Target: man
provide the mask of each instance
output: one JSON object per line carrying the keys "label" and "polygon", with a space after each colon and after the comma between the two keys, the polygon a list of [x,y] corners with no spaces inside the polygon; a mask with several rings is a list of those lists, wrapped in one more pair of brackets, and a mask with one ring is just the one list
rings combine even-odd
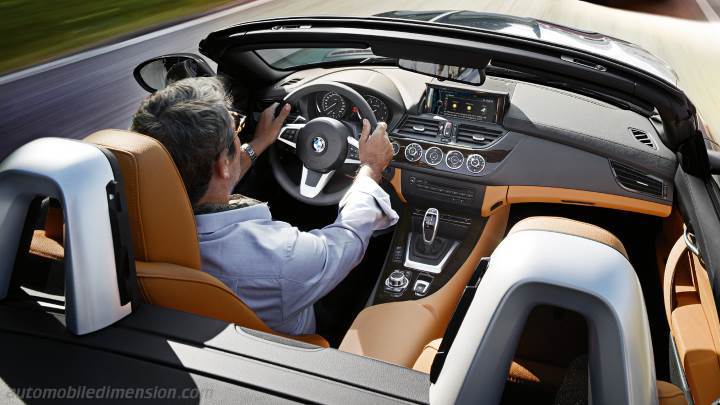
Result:
{"label": "man", "polygon": [[289,334],[313,334],[316,325],[313,304],[333,289],[363,258],[370,237],[375,230],[387,228],[397,222],[398,217],[391,207],[388,195],[378,185],[382,173],[392,158],[392,148],[387,135],[385,123],[379,123],[371,135],[369,122],[364,119],[359,145],[360,168],[353,184],[341,202],[338,216],[334,223],[322,229],[304,232],[284,222],[273,221],[267,204],[243,197],[230,195],[241,178],[251,167],[254,155],[259,155],[275,142],[282,126],[290,111],[290,106],[284,105],[277,119],[273,116],[277,105],[270,106],[261,115],[252,142],[241,145],[238,134],[242,128],[235,114],[221,82],[215,78],[193,78],[176,82],[157,92],[143,102],[133,119],[131,130],[156,138],[168,149],[182,177],[195,212],[203,270],[223,281],[274,330]]}

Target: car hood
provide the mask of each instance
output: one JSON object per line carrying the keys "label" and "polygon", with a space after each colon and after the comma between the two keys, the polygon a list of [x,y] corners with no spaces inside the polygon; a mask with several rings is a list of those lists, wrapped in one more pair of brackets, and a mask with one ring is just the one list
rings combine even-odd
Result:
{"label": "car hood", "polygon": [[613,60],[634,67],[677,86],[677,75],[666,62],[635,44],[609,36],[593,32],[584,31],[536,19],[510,16],[501,14],[466,11],[459,11],[439,10],[437,11],[392,11],[376,15],[382,17],[416,20],[470,27],[544,42],[575,49]]}

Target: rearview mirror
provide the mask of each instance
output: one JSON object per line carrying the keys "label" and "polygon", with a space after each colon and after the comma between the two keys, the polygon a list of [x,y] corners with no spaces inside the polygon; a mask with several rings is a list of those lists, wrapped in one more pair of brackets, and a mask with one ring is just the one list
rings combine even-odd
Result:
{"label": "rearview mirror", "polygon": [[403,69],[431,76],[444,80],[450,80],[475,85],[482,85],[485,80],[485,76],[484,71],[476,68],[472,68],[448,65],[425,62],[407,59],[398,59],[398,66]]}
{"label": "rearview mirror", "polygon": [[136,80],[142,88],[152,93],[163,88],[172,83],[186,78],[195,77],[206,77],[215,76],[212,68],[199,56],[192,54],[170,54],[145,61],[136,67],[133,73]]}

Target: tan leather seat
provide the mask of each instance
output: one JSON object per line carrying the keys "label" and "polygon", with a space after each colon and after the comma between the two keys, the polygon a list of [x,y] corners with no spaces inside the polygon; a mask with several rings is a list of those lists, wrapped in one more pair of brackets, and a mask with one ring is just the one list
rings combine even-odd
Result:
{"label": "tan leather seat", "polygon": [[[561,319],[557,319],[559,314],[554,314],[552,307],[542,306],[535,309],[529,316],[527,326],[517,348],[514,361],[510,365],[507,378],[509,382],[534,386],[544,391],[557,392],[563,382],[567,370],[559,364],[568,364],[571,359],[583,354],[582,343],[577,341],[587,339],[583,317],[574,313],[565,313]],[[611,247],[627,257],[627,252],[619,239],[604,229],[587,223],[559,217],[530,217],[519,222],[510,230],[508,234],[531,230],[539,230],[569,234],[593,240]],[[674,385],[663,381],[657,381],[658,396],[660,403],[670,405],[687,403],[681,390]],[[415,370],[428,373],[439,348],[442,339],[436,339],[426,345],[413,366]]]}
{"label": "tan leather seat", "polygon": [[183,182],[167,150],[153,138],[127,131],[117,130],[104,130],[91,135],[84,140],[109,149],[116,157],[124,180],[130,227],[132,232],[138,282],[141,294],[148,303],[226,321],[257,330],[287,337],[324,347],[329,347],[328,342],[319,335],[287,336],[273,331],[231,290],[210,274],[200,271],[201,261],[193,212]]}
{"label": "tan leather seat", "polygon": [[64,233],[63,216],[61,208],[56,206],[49,206],[47,212],[44,223],[43,229],[35,230],[33,234],[29,251],[30,254],[42,257],[48,259],[58,261],[64,259],[64,252],[63,243]]}

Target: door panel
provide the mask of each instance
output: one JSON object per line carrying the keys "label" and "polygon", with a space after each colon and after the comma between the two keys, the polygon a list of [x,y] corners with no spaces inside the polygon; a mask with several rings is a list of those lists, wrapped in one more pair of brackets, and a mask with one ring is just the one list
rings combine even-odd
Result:
{"label": "door panel", "polygon": [[665,271],[663,285],[666,313],[670,327],[692,396],[696,404],[709,404],[720,396],[720,324],[708,275],[699,257],[689,250],[682,236],[675,244],[670,254]]}

